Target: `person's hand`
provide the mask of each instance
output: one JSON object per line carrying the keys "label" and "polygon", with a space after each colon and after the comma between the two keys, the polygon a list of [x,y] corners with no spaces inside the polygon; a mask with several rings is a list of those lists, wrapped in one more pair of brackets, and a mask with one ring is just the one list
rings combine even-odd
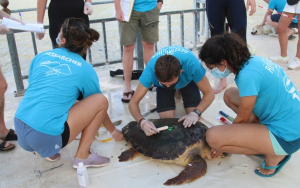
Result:
{"label": "person's hand", "polygon": [[158,2],[157,5],[159,9],[160,11],[163,4],[162,2]]}
{"label": "person's hand", "polygon": [[114,140],[119,141],[120,140],[124,140],[124,139],[123,135],[121,131],[117,129],[115,129],[111,134]]}
{"label": "person's hand", "polygon": [[199,116],[194,112],[190,112],[189,114],[184,116],[177,121],[180,122],[184,120],[183,124],[185,128],[190,127],[192,126],[190,125],[195,125],[199,120]]}
{"label": "person's hand", "polygon": [[265,24],[266,23],[262,23],[257,26],[264,26]]}
{"label": "person's hand", "polygon": [[215,149],[211,148],[211,159],[219,157],[223,152],[221,152]]}
{"label": "person's hand", "polygon": [[7,34],[9,31],[9,29],[5,26],[7,25],[1,24],[0,25],[0,34],[3,35]]}
{"label": "person's hand", "polygon": [[[43,39],[45,34],[46,33],[39,33],[35,32],[34,35],[35,33],[35,38],[37,38],[39,40]],[[37,24],[42,24],[44,23],[37,22]],[[43,27],[44,27],[44,26],[43,25]]]}
{"label": "person's hand", "polygon": [[158,131],[153,123],[149,121],[144,119],[144,121],[143,119],[140,126],[141,128],[147,136],[151,136],[151,135],[159,133],[159,131]]}
{"label": "person's hand", "polygon": [[115,18],[119,21],[124,21],[124,15],[122,10],[120,9],[121,10],[116,10],[116,14]]}
{"label": "person's hand", "polygon": [[255,0],[247,0],[247,4],[246,8],[247,6],[246,10],[248,11],[249,10],[249,6],[251,6],[251,10],[249,14],[249,16],[252,16],[256,11],[256,4]]}
{"label": "person's hand", "polygon": [[89,2],[85,2],[84,7],[84,14],[91,15],[92,15],[93,11],[92,4]]}

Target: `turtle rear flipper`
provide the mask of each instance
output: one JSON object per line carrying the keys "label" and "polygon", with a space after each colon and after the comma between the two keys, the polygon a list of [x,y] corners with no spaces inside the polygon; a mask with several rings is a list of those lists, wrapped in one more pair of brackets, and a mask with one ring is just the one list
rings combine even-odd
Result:
{"label": "turtle rear flipper", "polygon": [[139,155],[139,152],[133,148],[131,148],[121,153],[121,155],[117,158],[119,158],[119,162],[122,162],[130,160],[134,158]]}
{"label": "turtle rear flipper", "polygon": [[164,184],[165,185],[179,185],[183,183],[191,182],[205,175],[207,170],[207,165],[206,161],[199,156],[195,156],[193,160],[187,165],[183,171],[181,171],[179,175],[171,179],[167,180]]}

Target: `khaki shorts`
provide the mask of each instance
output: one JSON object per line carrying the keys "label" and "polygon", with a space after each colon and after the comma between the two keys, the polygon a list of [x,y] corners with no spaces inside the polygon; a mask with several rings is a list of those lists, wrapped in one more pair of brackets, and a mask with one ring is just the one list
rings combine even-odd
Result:
{"label": "khaki shorts", "polygon": [[140,27],[142,38],[143,41],[149,43],[155,43],[159,41],[159,31],[158,27],[160,10],[157,6],[156,7],[152,9],[153,10],[147,12],[143,12],[133,11],[131,17],[130,22],[120,22],[120,44],[123,45],[131,45],[135,43],[138,29],[138,27]]}

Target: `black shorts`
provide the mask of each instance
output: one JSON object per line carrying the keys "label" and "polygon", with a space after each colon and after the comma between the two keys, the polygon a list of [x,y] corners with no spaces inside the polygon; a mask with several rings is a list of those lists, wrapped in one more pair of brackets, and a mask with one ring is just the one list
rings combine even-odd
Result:
{"label": "black shorts", "polygon": [[[270,17],[273,22],[277,22],[278,23],[280,19],[281,15],[279,14],[272,14]],[[298,23],[291,22],[289,26],[289,28],[298,28]]]}
{"label": "black shorts", "polygon": [[68,143],[70,135],[69,124],[68,126],[67,120],[64,125],[64,131],[61,135],[62,141],[62,148],[64,148]]}
{"label": "black shorts", "polygon": [[[175,101],[174,97],[176,89],[170,90],[161,87],[157,87],[157,113],[173,110],[176,108]],[[201,100],[201,97],[199,89],[193,80],[192,82],[188,84],[188,85],[181,89],[179,89],[181,93],[184,105],[184,108],[194,107],[198,106]]]}

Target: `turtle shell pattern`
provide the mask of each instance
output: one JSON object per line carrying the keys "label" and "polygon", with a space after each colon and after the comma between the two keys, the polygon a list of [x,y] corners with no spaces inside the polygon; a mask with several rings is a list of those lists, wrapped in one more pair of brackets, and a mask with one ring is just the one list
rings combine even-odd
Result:
{"label": "turtle shell pattern", "polygon": [[206,132],[208,128],[203,124],[199,122],[189,128],[184,128],[183,121],[179,123],[177,118],[172,118],[170,119],[156,119],[150,120],[157,128],[165,126],[172,126],[174,130],[165,130],[161,131],[157,134],[150,136],[146,136],[143,130],[139,126],[135,120],[131,122],[122,129],[122,131],[127,142],[131,143],[132,147],[142,154],[146,156],[150,157],[154,159],[169,160],[173,160],[177,158],[185,152],[186,148],[197,143],[204,141]]}

